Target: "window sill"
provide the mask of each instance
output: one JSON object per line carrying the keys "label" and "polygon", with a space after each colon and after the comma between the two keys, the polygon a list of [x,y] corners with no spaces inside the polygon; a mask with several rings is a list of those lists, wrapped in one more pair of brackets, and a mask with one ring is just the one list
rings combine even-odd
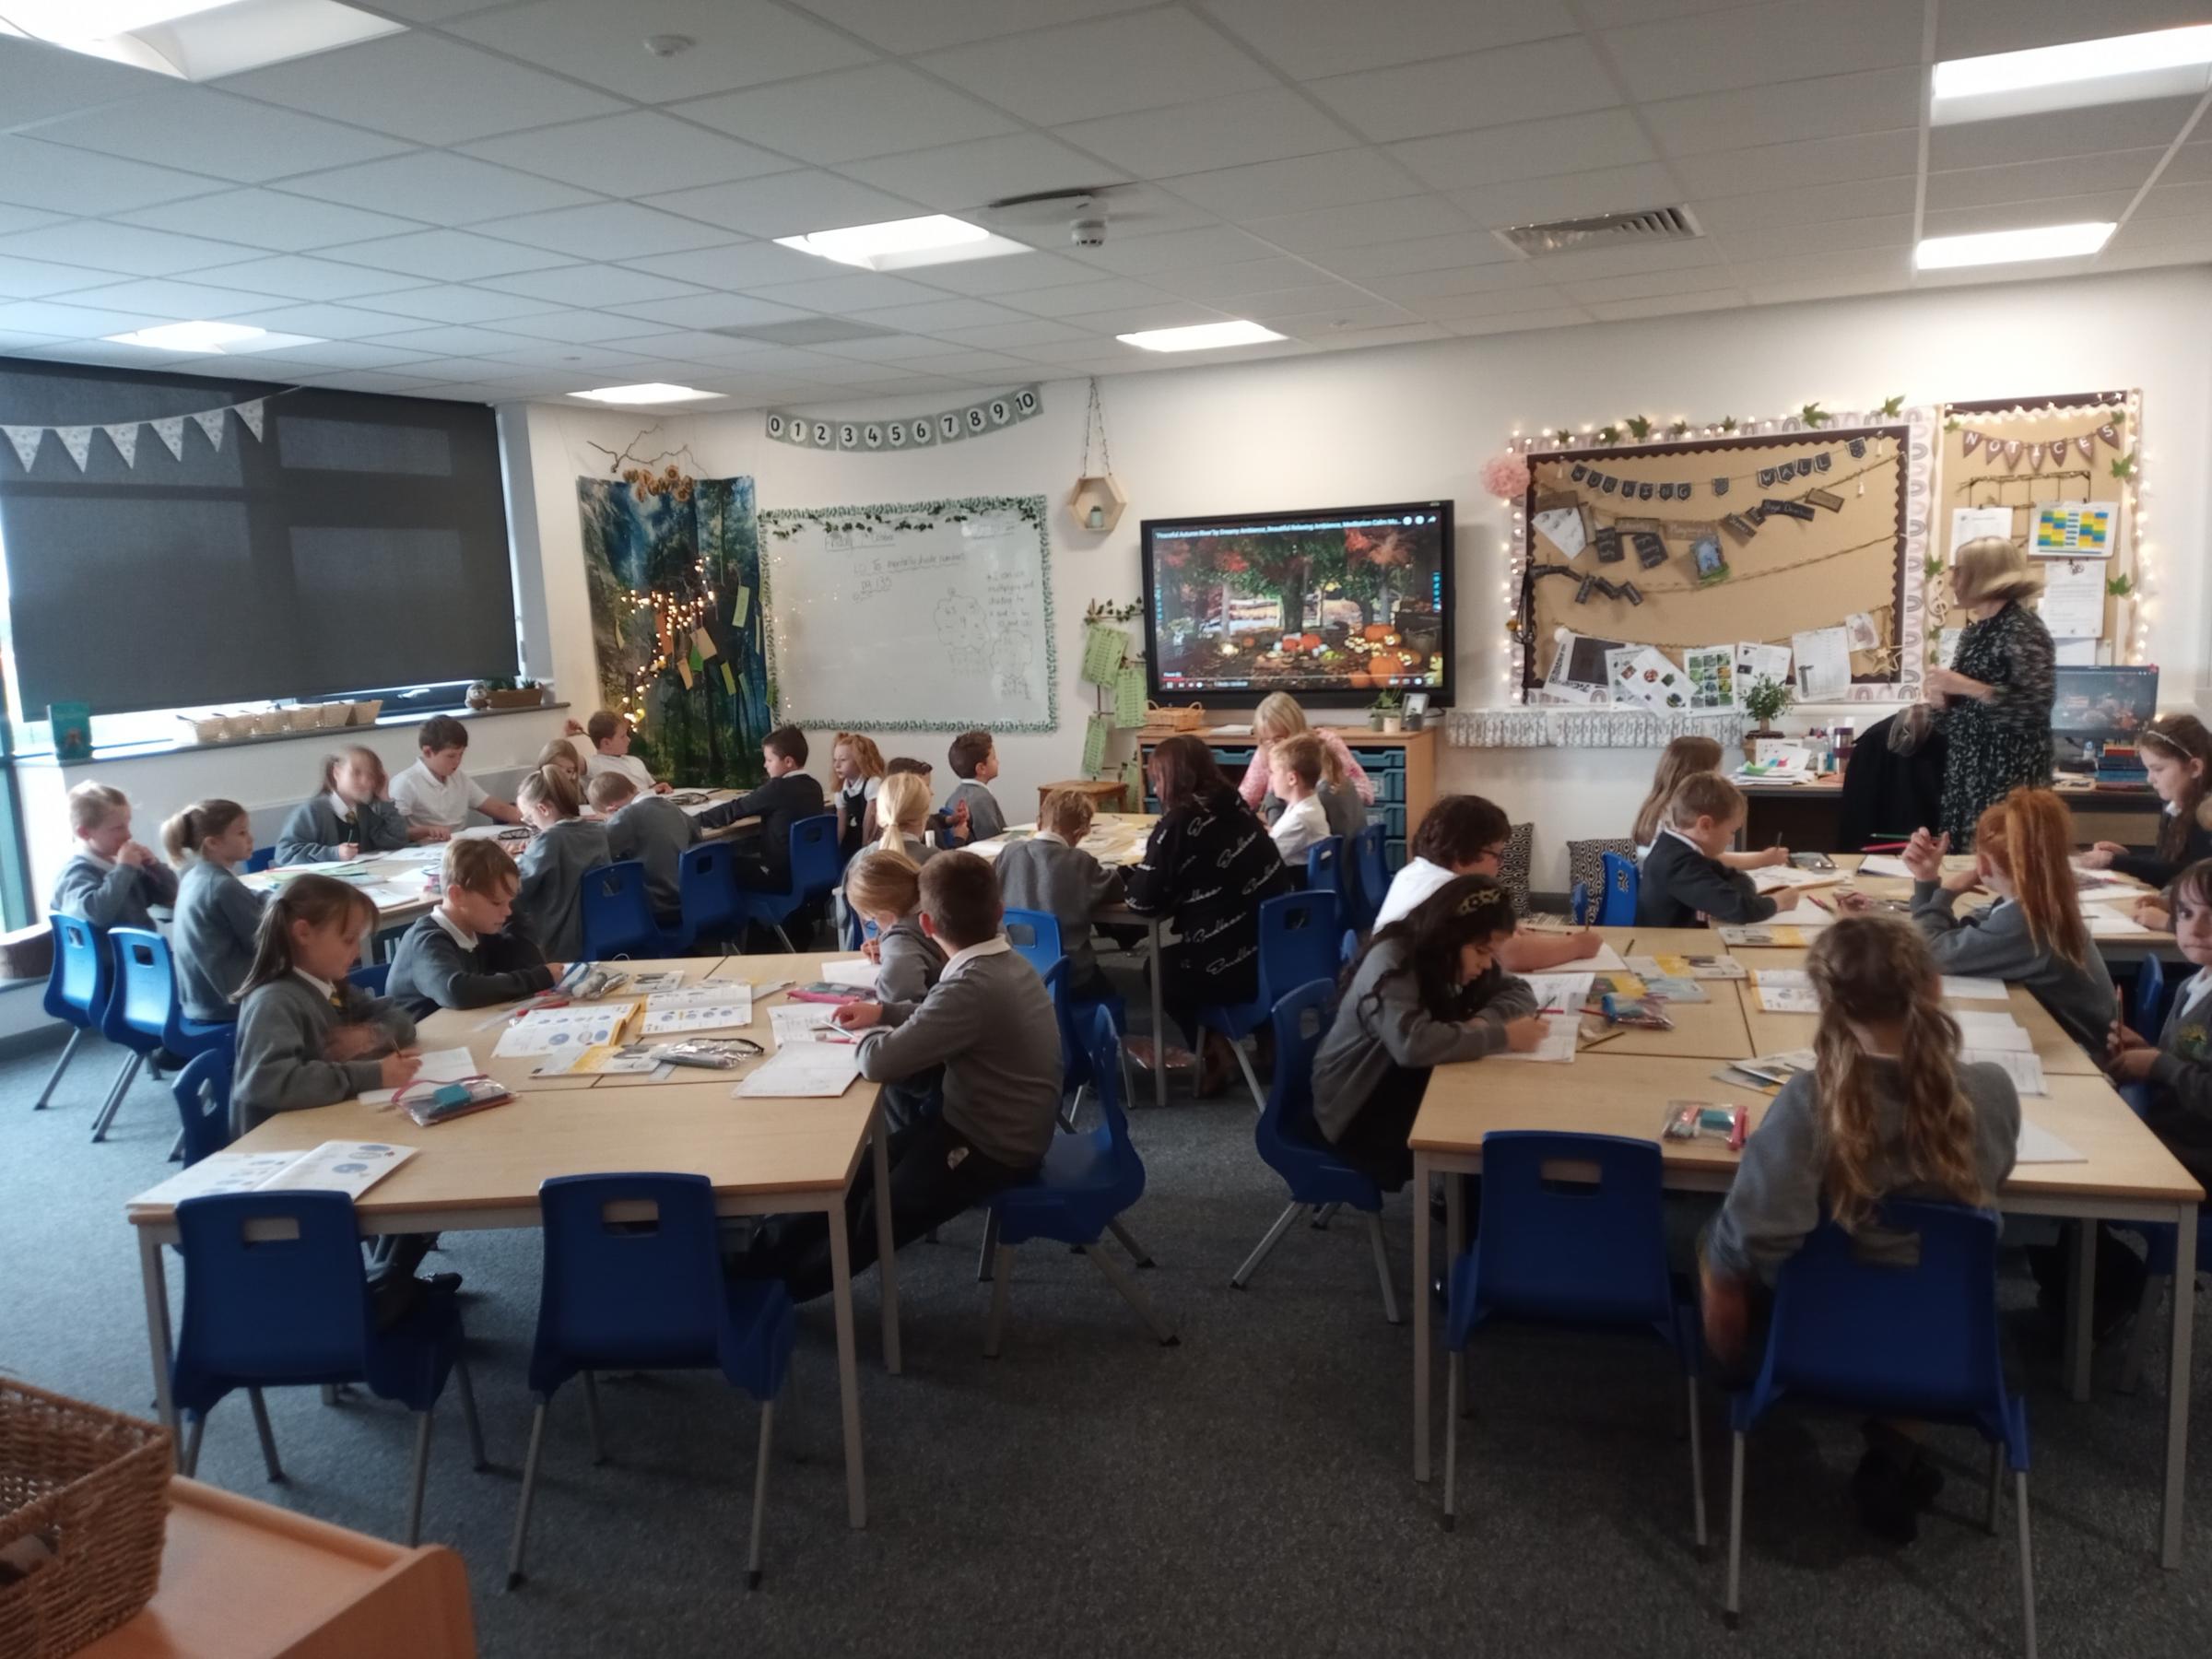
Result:
{"label": "window sill", "polygon": [[[369,730],[416,727],[430,715],[421,711],[381,716],[372,727],[343,726],[261,735],[216,743],[169,741],[99,747],[85,759],[60,760],[53,751],[16,755],[13,763],[18,767],[53,767],[61,770],[133,759],[178,755],[225,752],[261,745],[300,741],[313,741],[338,746],[352,740],[348,735]],[[516,709],[444,711],[451,716],[467,722],[514,715],[533,715],[570,708],[565,700]]]}

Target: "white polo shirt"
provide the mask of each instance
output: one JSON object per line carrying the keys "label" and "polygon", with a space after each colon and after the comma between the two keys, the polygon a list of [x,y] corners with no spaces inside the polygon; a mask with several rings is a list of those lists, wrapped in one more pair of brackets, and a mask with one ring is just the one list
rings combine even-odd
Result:
{"label": "white polo shirt", "polygon": [[473,782],[465,769],[457,768],[450,778],[441,781],[419,759],[401,772],[392,781],[391,796],[400,813],[413,825],[459,829],[465,824],[469,811],[489,798],[487,791]]}
{"label": "white polo shirt", "polygon": [[617,756],[594,750],[587,759],[587,778],[595,778],[606,772],[618,772],[629,778],[640,794],[650,794],[655,789],[655,781],[643,762],[630,755]]}

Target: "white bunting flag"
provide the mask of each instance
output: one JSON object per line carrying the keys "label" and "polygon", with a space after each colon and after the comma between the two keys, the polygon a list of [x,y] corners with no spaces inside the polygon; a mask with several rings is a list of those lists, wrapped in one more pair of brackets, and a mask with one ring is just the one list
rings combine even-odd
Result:
{"label": "white bunting flag", "polygon": [[109,437],[127,466],[135,466],[135,451],[138,422],[110,424],[102,428]]}
{"label": "white bunting flag", "polygon": [[226,409],[218,409],[194,412],[188,418],[200,428],[215,450],[219,453],[224,430]]}
{"label": "white bunting flag", "polygon": [[241,420],[257,441],[262,440],[264,435],[264,417],[265,400],[256,399],[235,406]]}
{"label": "white bunting flag", "polygon": [[87,467],[93,429],[88,426],[66,426],[53,429],[70,457],[81,472]]}
{"label": "white bunting flag", "polygon": [[17,453],[23,467],[28,471],[33,466],[38,449],[45,429],[41,427],[4,426],[0,428]]}
{"label": "white bunting flag", "polygon": [[151,419],[148,423],[170,451],[173,458],[181,461],[184,417],[169,417]]}

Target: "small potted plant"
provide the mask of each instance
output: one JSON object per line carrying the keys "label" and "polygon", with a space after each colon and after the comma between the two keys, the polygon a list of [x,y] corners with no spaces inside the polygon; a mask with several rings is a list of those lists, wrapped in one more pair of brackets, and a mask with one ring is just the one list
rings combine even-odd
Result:
{"label": "small potted plant", "polygon": [[1371,723],[1372,729],[1387,734],[1401,732],[1403,724],[1399,695],[1393,689],[1385,688],[1378,696],[1371,709]]}
{"label": "small potted plant", "polygon": [[1762,675],[1745,694],[1745,710],[1757,724],[1754,729],[1745,734],[1743,747],[1747,764],[1754,759],[1758,740],[1780,738],[1783,735],[1770,724],[1790,708],[1794,698],[1788,684]]}

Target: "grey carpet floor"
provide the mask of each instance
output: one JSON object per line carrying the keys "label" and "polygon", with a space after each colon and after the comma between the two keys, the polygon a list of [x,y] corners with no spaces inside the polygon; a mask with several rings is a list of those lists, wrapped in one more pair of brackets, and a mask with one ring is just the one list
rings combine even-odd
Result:
{"label": "grey carpet floor", "polygon": [[[1135,1115],[1150,1190],[1127,1220],[1159,1263],[1141,1279],[1183,1339],[1160,1348],[1086,1261],[1038,1244],[1019,1253],[1005,1355],[984,1360],[973,1219],[901,1257],[905,1375],[880,1367],[874,1276],[856,1289],[871,1525],[847,1529],[828,1306],[807,1309],[771,1468],[765,1585],[748,1595],[741,1572],[758,1421],[752,1403],[702,1375],[613,1380],[603,1386],[611,1461],[593,1467],[580,1391],[557,1399],[534,1524],[530,1583],[501,1591],[531,1405],[523,1380],[535,1309],[539,1241],[528,1232],[452,1234],[431,1265],[457,1269],[493,1470],[474,1474],[450,1391],[433,1445],[425,1532],[466,1559],[483,1653],[545,1659],[571,1655],[1295,1654],[1367,1652],[1606,1654],[1963,1655],[2018,1652],[2018,1593],[2009,1506],[1998,1538],[1979,1529],[1980,1448],[1963,1432],[1936,1440],[1951,1484],[1910,1549],[1876,1546],[1851,1521],[1846,1483],[1860,1443],[1851,1424],[1783,1417],[1752,1439],[1743,1629],[1731,1637],[1721,1622],[1727,1447],[1724,1414],[1708,1399],[1706,1486],[1717,1546],[1710,1561],[1693,1558],[1680,1383],[1655,1346],[1553,1333],[1503,1330],[1477,1341],[1456,1534],[1440,1530],[1441,1489],[1410,1480],[1410,1328],[1385,1325],[1361,1229],[1295,1230],[1245,1292],[1227,1280],[1285,1200],[1253,1148],[1250,1105],[1231,1098]],[[0,1063],[0,1370],[132,1413],[149,1411],[149,1364],[126,1196],[163,1177],[176,1118],[163,1089],[140,1083],[106,1146],[86,1138],[114,1060],[100,1047],[75,1064],[47,1112],[29,1109],[51,1053]],[[2092,1404],[2068,1401],[2024,1311],[2010,1318],[2014,1373],[2030,1394],[2036,1567],[2045,1654],[2203,1655],[2212,1635],[2212,1422],[2196,1425],[2185,1566],[2168,1574],[2152,1559],[2165,1406],[2162,1367],[2133,1399],[2112,1392],[2109,1357]],[[369,1399],[328,1408],[302,1390],[269,1397],[288,1483],[266,1485],[244,1402],[228,1402],[210,1421],[201,1475],[228,1488],[388,1537],[401,1527],[411,1429],[402,1409]],[[1410,1214],[1401,1195],[1385,1216],[1402,1295],[1409,1277]],[[2212,1334],[2198,1344],[2196,1405],[2211,1409]]]}

